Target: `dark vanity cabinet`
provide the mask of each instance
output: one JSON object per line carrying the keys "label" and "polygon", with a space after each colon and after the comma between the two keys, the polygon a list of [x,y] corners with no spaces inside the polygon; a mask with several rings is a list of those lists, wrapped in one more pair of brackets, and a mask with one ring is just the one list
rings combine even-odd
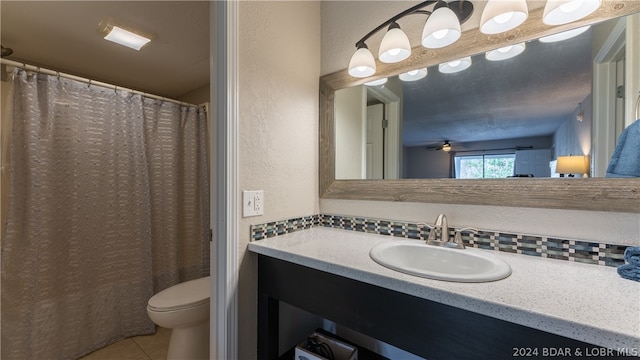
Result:
{"label": "dark vanity cabinet", "polygon": [[284,302],[346,327],[430,360],[445,359],[510,359],[520,357],[533,358],[565,357],[560,355],[569,350],[572,358],[614,358],[613,354],[597,357],[591,355],[603,354],[605,349],[561,336],[417,297],[263,255],[258,255],[259,292],[258,297],[258,359],[278,359],[279,302]]}

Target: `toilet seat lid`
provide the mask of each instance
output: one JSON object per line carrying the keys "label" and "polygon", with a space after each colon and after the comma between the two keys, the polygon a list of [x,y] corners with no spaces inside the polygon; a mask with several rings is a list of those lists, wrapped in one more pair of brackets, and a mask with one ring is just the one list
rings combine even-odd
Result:
{"label": "toilet seat lid", "polygon": [[180,283],[163,290],[149,299],[147,307],[160,311],[175,310],[173,309],[189,307],[209,302],[211,287],[211,281],[209,276]]}

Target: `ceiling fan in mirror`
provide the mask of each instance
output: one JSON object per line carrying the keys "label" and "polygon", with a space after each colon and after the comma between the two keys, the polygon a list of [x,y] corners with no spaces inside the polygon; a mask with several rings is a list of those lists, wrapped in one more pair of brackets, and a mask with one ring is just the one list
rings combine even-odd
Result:
{"label": "ceiling fan in mirror", "polygon": [[430,150],[441,151],[439,150],[447,152],[451,151],[452,147],[449,141],[447,140],[446,140],[442,143],[444,144],[433,146],[427,146],[426,149]]}

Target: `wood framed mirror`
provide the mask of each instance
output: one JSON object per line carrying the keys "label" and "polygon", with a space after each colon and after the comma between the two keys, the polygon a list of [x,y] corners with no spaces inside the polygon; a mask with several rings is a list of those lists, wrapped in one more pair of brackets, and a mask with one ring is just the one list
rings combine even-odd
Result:
{"label": "wood framed mirror", "polygon": [[326,199],[368,200],[501,206],[623,212],[640,213],[640,178],[527,178],[462,180],[456,179],[342,180],[337,180],[335,174],[335,116],[334,103],[336,90],[362,84],[375,79],[395,75],[421,67],[426,67],[505,46],[527,41],[571,29],[639,12],[640,2],[624,0],[610,1],[605,0],[600,8],[587,18],[565,25],[550,27],[542,23],[543,8],[531,10],[527,21],[514,30],[495,35],[486,35],[479,32],[477,28],[465,31],[457,43],[436,51],[414,46],[410,58],[401,63],[385,64],[377,61],[378,72],[374,77],[359,79],[349,76],[346,69],[320,77],[320,134],[319,185],[320,197]]}

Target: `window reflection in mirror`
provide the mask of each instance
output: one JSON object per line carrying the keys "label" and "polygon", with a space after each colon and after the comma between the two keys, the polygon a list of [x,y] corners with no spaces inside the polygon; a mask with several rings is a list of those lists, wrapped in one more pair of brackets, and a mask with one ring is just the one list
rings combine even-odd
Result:
{"label": "window reflection in mirror", "polygon": [[[592,94],[594,55],[599,53],[599,39],[605,38],[619,18],[595,26],[575,37],[561,42],[549,43],[534,40],[526,43],[525,50],[517,56],[503,61],[489,61],[484,54],[473,55],[471,68],[455,73],[441,73],[437,65],[429,67],[427,76],[417,81],[405,82],[393,76],[384,85],[372,86],[362,85],[335,91],[336,151],[336,179],[463,178],[556,177],[555,160],[558,156],[587,155],[593,159],[588,176],[602,176],[613,147],[596,144],[613,144],[624,126],[624,102],[612,100],[612,105],[619,108],[616,119],[607,118],[615,129],[604,134],[598,131],[606,117],[594,115],[594,104],[603,101]],[[625,66],[614,66],[624,61],[625,52],[623,44],[605,58],[611,64],[610,68],[623,70]],[[592,133],[602,138],[592,139]]]}

